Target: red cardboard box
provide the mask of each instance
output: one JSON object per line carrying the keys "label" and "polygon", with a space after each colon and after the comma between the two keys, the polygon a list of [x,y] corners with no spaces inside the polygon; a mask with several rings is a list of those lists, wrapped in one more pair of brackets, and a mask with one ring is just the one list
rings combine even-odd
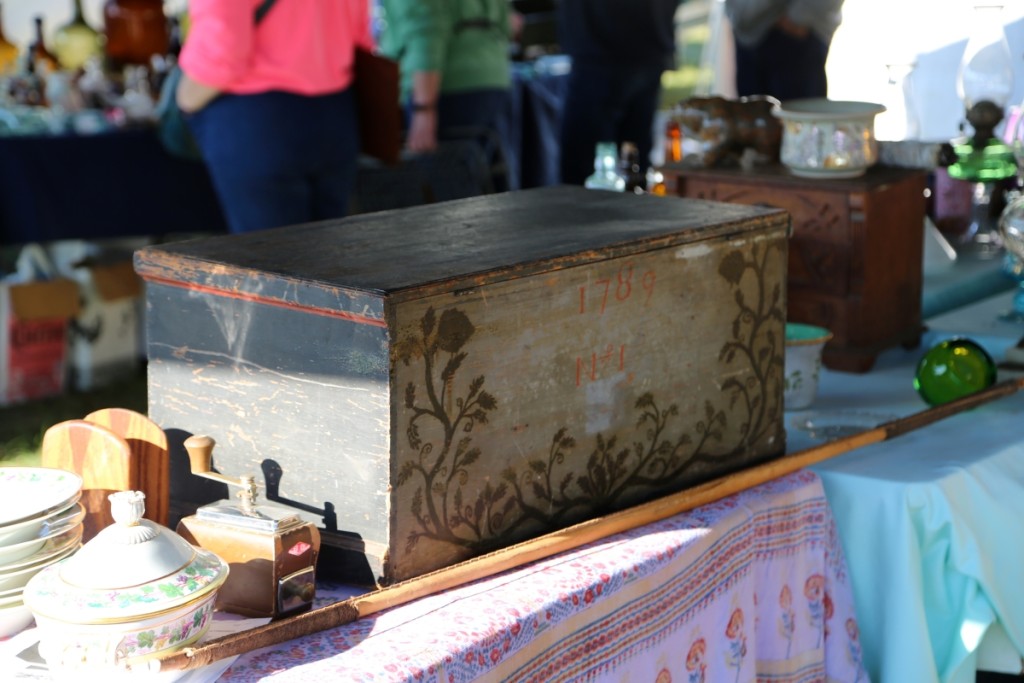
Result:
{"label": "red cardboard box", "polygon": [[79,293],[77,284],[67,278],[46,281],[0,285],[0,323],[3,333],[0,337],[0,405],[16,403],[60,394],[64,391],[66,380],[67,344],[69,320],[79,312]]}

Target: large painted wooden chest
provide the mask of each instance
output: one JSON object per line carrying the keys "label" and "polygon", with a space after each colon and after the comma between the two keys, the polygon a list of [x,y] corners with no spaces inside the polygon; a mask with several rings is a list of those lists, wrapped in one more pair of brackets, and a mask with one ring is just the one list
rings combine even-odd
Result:
{"label": "large painted wooden chest", "polygon": [[[693,485],[783,453],[782,385],[788,214],[779,210],[686,199],[632,195],[553,187],[383,212],[238,236],[221,236],[146,248],[136,253],[135,269],[146,280],[149,412],[176,445],[193,433],[215,437],[214,468],[230,476],[255,473],[273,500],[295,507],[321,528],[326,564],[334,547],[359,560],[357,571],[383,584],[406,579],[513,542]],[[179,515],[210,498],[209,482],[189,475],[183,454],[173,453],[171,501]]]}

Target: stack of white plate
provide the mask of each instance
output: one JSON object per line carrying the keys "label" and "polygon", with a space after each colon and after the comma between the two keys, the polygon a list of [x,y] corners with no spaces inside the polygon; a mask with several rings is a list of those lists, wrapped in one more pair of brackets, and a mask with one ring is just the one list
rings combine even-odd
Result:
{"label": "stack of white plate", "polygon": [[79,501],[82,490],[82,478],[71,472],[57,469],[30,467],[0,467],[0,637],[10,635],[27,627],[33,621],[32,613],[23,605],[22,592],[29,579],[44,568],[71,555],[81,546],[84,510]]}

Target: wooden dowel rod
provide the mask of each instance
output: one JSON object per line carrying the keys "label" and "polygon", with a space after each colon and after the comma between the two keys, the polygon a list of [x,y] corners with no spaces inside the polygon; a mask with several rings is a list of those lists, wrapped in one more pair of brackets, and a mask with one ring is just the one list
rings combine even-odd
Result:
{"label": "wooden dowel rod", "polygon": [[888,422],[866,431],[790,454],[624,510],[593,519],[494,551],[424,575],[292,617],[239,633],[224,636],[194,648],[187,648],[157,661],[160,671],[195,669],[222,659],[340,626],[372,614],[582,546],[609,536],[652,523],[710,503],[858,448],[891,439],[969,409],[1015,393],[1024,387],[1024,377],[1001,382],[974,394]]}

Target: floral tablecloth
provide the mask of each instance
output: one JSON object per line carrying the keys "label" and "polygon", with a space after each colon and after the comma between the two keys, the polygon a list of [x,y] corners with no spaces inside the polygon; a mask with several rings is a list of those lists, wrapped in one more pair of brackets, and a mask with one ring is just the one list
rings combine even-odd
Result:
{"label": "floral tablecloth", "polygon": [[[801,471],[717,502],[497,576],[400,606],[342,627],[241,656],[221,677],[221,682],[272,681],[330,682],[345,681],[630,681],[650,683],[733,681],[866,681],[846,564],[819,478],[811,471]],[[319,604],[352,594],[343,587],[320,586]]]}

